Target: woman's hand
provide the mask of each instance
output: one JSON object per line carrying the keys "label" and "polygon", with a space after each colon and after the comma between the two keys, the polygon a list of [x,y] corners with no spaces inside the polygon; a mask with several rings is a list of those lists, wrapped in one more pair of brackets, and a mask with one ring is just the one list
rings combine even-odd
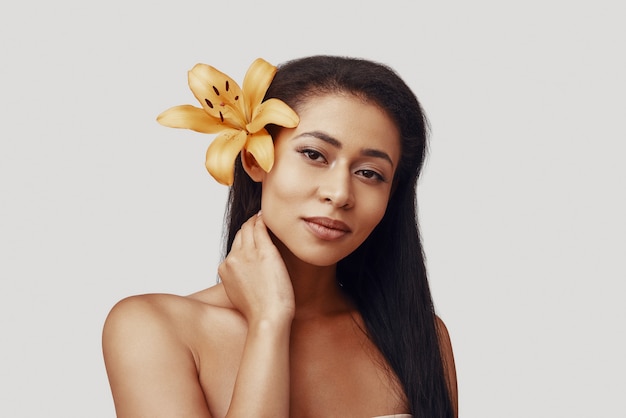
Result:
{"label": "woman's hand", "polygon": [[258,323],[265,320],[274,321],[292,321],[295,310],[295,305],[293,289],[285,264],[278,250],[272,241],[260,213],[246,221],[236,235],[229,253],[224,261],[219,265],[218,272],[228,297],[236,308],[241,312],[249,323]]}

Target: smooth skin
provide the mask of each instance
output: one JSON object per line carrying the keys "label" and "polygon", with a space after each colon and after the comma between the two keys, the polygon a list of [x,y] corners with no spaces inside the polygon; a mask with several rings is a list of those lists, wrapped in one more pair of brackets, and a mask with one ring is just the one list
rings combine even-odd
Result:
{"label": "smooth skin", "polygon": [[[327,95],[313,98],[298,110],[301,122],[296,129],[282,129],[275,141],[276,162],[270,174],[263,172],[249,155],[244,155],[244,167],[253,180],[263,183],[262,213],[251,217],[237,234],[230,252],[217,270],[223,282],[187,297],[161,294],[140,295],[121,300],[109,313],[103,332],[104,357],[118,417],[368,417],[407,412],[406,400],[395,375],[387,368],[383,356],[367,338],[361,316],[335,283],[335,264],[359,246],[383,216],[390,192],[393,174],[401,153],[397,127],[380,108],[349,95]],[[451,345],[444,323],[440,321],[441,345],[456,408],[456,379]]]}

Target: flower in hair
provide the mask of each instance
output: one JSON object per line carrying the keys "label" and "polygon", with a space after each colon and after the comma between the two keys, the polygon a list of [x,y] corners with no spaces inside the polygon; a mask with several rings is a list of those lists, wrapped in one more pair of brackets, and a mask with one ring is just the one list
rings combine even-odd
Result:
{"label": "flower in hair", "polygon": [[208,147],[206,155],[206,167],[210,174],[221,184],[232,185],[234,178],[234,163],[237,156],[243,149],[252,154],[261,168],[269,173],[274,163],[274,148],[272,139],[265,127],[268,123],[290,128],[296,127],[299,122],[298,115],[287,105],[279,99],[273,98],[263,101],[264,96],[277,70],[274,66],[259,57],[252,63],[245,76],[242,88],[228,76],[211,66],[204,64],[196,64],[188,73],[188,85],[203,108],[186,105],[172,107],[159,115],[156,120],[164,126],[190,129],[198,132],[218,135]]}

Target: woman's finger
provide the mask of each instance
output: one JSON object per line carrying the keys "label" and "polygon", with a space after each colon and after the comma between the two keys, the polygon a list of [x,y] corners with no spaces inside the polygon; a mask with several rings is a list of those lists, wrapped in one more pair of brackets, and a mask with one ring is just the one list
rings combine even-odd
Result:
{"label": "woman's finger", "polygon": [[256,221],[254,227],[254,236],[255,242],[258,247],[269,245],[273,246],[274,245],[268,232],[267,228],[261,215],[256,216]]}
{"label": "woman's finger", "polygon": [[242,239],[241,228],[235,235],[232,245],[232,249],[238,249],[242,247]]}
{"label": "woman's finger", "polygon": [[235,249],[235,248],[239,249],[249,245],[254,245],[254,237],[250,236],[252,228],[250,227],[251,221],[254,221],[255,215],[242,224],[241,228],[237,232],[233,241],[232,248]]}
{"label": "woman's finger", "polygon": [[256,248],[255,233],[255,224],[257,219],[256,215],[251,216],[242,226],[240,232],[242,233],[243,247],[252,249]]}

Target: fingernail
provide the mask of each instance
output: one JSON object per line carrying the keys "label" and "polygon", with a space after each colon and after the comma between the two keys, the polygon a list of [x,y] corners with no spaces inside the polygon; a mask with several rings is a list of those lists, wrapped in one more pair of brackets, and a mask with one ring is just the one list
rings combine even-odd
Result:
{"label": "fingernail", "polygon": [[260,209],[257,214],[257,218],[258,217],[262,215],[262,211]]}

